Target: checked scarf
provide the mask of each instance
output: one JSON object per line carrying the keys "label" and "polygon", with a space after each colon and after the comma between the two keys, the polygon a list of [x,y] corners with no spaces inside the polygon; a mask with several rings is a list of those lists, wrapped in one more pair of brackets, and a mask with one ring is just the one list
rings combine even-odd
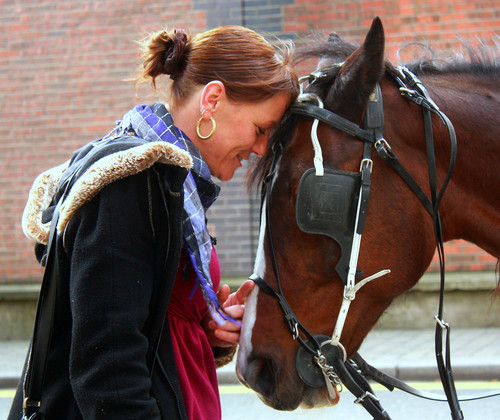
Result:
{"label": "checked scarf", "polygon": [[212,248],[212,241],[205,222],[205,212],[216,199],[220,189],[211,179],[211,174],[198,149],[181,130],[175,127],[171,115],[163,104],[158,103],[150,106],[140,104],[124,115],[123,119],[117,123],[116,134],[125,134],[131,130],[140,138],[150,141],[164,141],[174,145],[186,151],[192,156],[193,166],[184,182],[184,207],[182,225],[184,244],[195,272],[197,281],[209,310],[215,320],[220,323],[224,323],[222,318],[230,320],[221,307],[213,287],[210,275],[210,264]]}

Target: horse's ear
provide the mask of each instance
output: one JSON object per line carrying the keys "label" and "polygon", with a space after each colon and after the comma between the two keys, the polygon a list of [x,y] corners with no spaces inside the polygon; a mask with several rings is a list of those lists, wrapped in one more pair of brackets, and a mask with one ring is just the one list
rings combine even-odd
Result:
{"label": "horse's ear", "polygon": [[346,59],[337,77],[326,98],[326,105],[333,109],[340,111],[347,117],[354,118],[362,112],[376,84],[380,79],[384,70],[384,56],[385,40],[383,27],[380,19],[377,16],[373,21],[370,29],[363,44]]}

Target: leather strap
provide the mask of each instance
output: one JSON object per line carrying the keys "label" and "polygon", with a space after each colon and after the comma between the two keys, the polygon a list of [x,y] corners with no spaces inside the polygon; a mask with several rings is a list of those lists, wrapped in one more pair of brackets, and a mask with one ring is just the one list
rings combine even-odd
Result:
{"label": "leather strap", "polygon": [[55,209],[53,214],[47,247],[46,264],[39,297],[38,301],[34,327],[31,343],[28,365],[23,385],[24,401],[23,410],[26,417],[38,412],[41,404],[41,397],[44,384],[48,355],[51,343],[52,333],[55,313],[59,272],[57,265],[51,257],[56,251],[56,227],[59,216],[59,212],[63,199],[60,199]]}
{"label": "leather strap", "polygon": [[428,213],[432,216],[433,212],[433,208],[432,204],[420,186],[409,173],[385,142],[376,142],[375,148],[380,158],[386,163],[394,169],[412,190],[424,206]]}
{"label": "leather strap", "polygon": [[[443,321],[445,274],[444,245],[443,246],[442,228],[439,207],[441,199],[451,178],[455,164],[457,151],[456,135],[452,124],[429,96],[425,88],[417,77],[410,72],[403,66],[400,70],[411,90],[402,86],[401,92],[411,100],[422,106],[424,122],[430,193],[432,204],[432,215],[435,236],[440,265],[440,291],[439,300],[435,338],[435,351],[438,370],[451,411],[452,420],[463,420],[463,414],[460,407],[453,376],[450,353],[450,326]],[[439,193],[437,185],[437,174],[433,136],[431,112],[439,116],[449,133],[450,141],[450,161],[446,177]],[[446,329],[446,360],[443,356],[443,334]]]}
{"label": "leather strap", "polygon": [[390,420],[390,416],[382,407],[369,384],[360,372],[356,369],[348,362],[344,362],[340,354],[338,354],[333,361],[333,366],[337,375],[339,376],[342,382],[353,395],[357,397],[355,403],[361,404],[373,418],[373,420]]}
{"label": "leather strap", "polygon": [[[261,278],[255,275],[251,275],[249,278],[255,282],[265,293],[276,298],[278,301],[282,310],[289,329],[294,339],[298,340],[302,347],[308,352],[313,355],[317,355],[318,351],[322,348],[314,337],[303,325],[298,319],[283,294],[278,292],[270,286]],[[299,335],[299,330],[305,335],[306,340]],[[312,348],[309,343],[313,344],[315,348]]]}
{"label": "leather strap", "polygon": [[367,141],[373,143],[374,139],[373,133],[360,127],[360,126],[341,116],[325,109],[319,107],[314,104],[305,102],[296,103],[291,106],[289,110],[290,113],[303,115],[317,119],[345,133],[364,141]]}
{"label": "leather strap", "polygon": [[[436,401],[447,402],[449,397],[433,393],[422,391],[412,387],[406,383],[381,371],[367,363],[357,352],[352,358],[352,360],[356,365],[362,374],[367,378],[372,379],[387,388],[388,390],[392,391],[396,388],[400,390],[421,398]],[[457,401],[469,401],[483,399],[495,396],[500,396],[500,392],[496,391],[488,394],[461,396]]]}

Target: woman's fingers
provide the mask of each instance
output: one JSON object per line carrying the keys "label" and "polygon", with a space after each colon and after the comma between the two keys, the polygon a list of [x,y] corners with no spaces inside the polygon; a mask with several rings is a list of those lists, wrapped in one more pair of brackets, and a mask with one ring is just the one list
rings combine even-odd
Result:
{"label": "woman's fingers", "polygon": [[[247,279],[239,288],[236,292],[230,294],[230,289],[228,285],[222,285],[217,294],[219,301],[223,307],[226,314],[235,320],[241,320],[245,311],[244,304],[255,285],[253,281]],[[212,319],[206,325],[211,332],[207,331],[207,335],[212,345],[220,347],[228,347],[238,344],[240,336],[241,326],[231,321],[225,321],[223,325],[219,325],[216,321]]]}
{"label": "woman's fingers", "polygon": [[219,340],[218,345],[218,347],[229,347],[238,344],[240,336],[240,332],[239,330],[236,332],[219,329],[214,330],[215,337]]}
{"label": "woman's fingers", "polygon": [[221,286],[217,294],[218,299],[222,306],[225,303],[230,295],[230,287],[226,284],[222,286]]}
{"label": "woman's fingers", "polygon": [[[241,327],[233,322],[227,320],[223,325],[219,325],[215,320],[211,320],[208,325],[210,329],[222,329],[230,331],[238,331]],[[237,320],[241,319],[244,313],[244,305],[234,305],[229,307],[224,308],[224,311],[233,319]]]}
{"label": "woman's fingers", "polygon": [[223,304],[223,307],[234,305],[243,305],[246,301],[246,300],[253,289],[255,284],[252,280],[247,280],[241,285],[237,291],[229,295]]}

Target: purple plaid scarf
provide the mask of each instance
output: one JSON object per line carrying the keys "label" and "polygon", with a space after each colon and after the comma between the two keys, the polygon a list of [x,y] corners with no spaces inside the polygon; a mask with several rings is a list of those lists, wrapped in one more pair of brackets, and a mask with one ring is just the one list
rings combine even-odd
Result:
{"label": "purple plaid scarf", "polygon": [[150,141],[164,141],[174,145],[186,151],[192,156],[193,166],[184,182],[184,208],[182,225],[183,231],[184,245],[188,252],[189,257],[196,274],[196,278],[206,303],[214,319],[220,323],[224,323],[223,318],[233,321],[224,312],[213,289],[210,273],[210,264],[212,249],[212,241],[205,222],[205,212],[216,199],[220,189],[211,179],[210,171],[197,148],[179,128],[175,127],[171,115],[163,104],[158,103],[151,106],[139,105],[134,108],[124,115],[123,119],[117,123],[116,134],[123,134],[133,130],[138,137]]}

